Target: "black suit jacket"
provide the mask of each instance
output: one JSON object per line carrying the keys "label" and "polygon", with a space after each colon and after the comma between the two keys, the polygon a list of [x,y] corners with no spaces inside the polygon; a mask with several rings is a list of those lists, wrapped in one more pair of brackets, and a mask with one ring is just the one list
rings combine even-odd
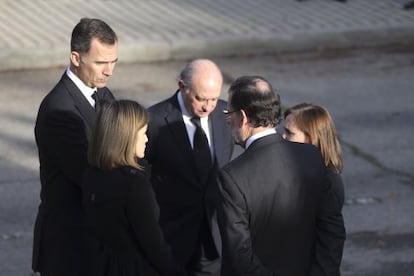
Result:
{"label": "black suit jacket", "polygon": [[209,118],[212,127],[211,131],[215,152],[214,165],[207,185],[202,185],[198,178],[191,146],[178,102],[176,93],[172,97],[149,108],[150,120],[147,133],[149,140],[146,150],[146,158],[151,166],[151,180],[160,208],[160,222],[167,240],[171,245],[174,253],[183,265],[187,265],[200,248],[202,234],[211,242],[207,245],[208,253],[212,259],[217,258],[221,250],[221,244],[215,214],[218,192],[216,184],[216,176],[217,170],[229,161],[232,155],[234,144],[230,130],[226,123],[226,117],[221,111],[227,107],[225,101],[219,100],[215,110],[210,114]]}
{"label": "black suit jacket", "polygon": [[[322,201],[324,197],[329,197],[330,185],[326,177],[326,169],[319,151],[316,147],[306,144],[293,143],[283,140],[279,134],[273,134],[261,138],[252,143],[244,153],[224,167],[219,174],[219,187],[221,194],[221,201],[219,207],[219,224],[223,242],[222,275],[287,275],[304,276],[309,274],[315,261],[318,232],[330,227],[331,223],[336,224],[331,232],[339,237],[343,235],[343,222],[324,218],[332,215],[329,204]],[[319,228],[319,219],[323,219],[328,223]]]}
{"label": "black suit jacket", "polygon": [[[94,109],[72,81],[64,73],[61,79],[42,101],[38,112],[35,129],[35,137],[39,155],[41,190],[40,197],[41,201],[35,225],[32,266],[33,270],[41,272],[45,275],[80,275],[80,268],[84,266],[81,262],[84,242],[83,237],[84,230],[83,211],[81,205],[81,190],[80,186],[82,173],[87,166],[87,153],[88,141],[96,119],[96,114]],[[98,90],[106,101],[114,98],[109,89],[103,88]]]}
{"label": "black suit jacket", "polygon": [[124,166],[108,171],[100,170],[96,168],[89,168],[85,174],[83,188],[84,201],[87,218],[97,236],[99,244],[98,249],[94,255],[95,264],[92,275],[135,276],[165,275],[166,276],[179,275],[179,267],[176,263],[168,246],[163,237],[158,221],[158,208],[152,187],[143,172],[128,166]]}

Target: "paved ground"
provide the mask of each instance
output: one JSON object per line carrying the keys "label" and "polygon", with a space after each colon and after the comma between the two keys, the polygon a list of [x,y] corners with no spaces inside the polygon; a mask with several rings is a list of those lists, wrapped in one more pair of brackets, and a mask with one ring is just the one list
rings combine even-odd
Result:
{"label": "paved ground", "polygon": [[[414,182],[413,167],[414,149],[409,138],[413,136],[414,112],[412,105],[414,100],[412,75],[414,71],[414,50],[398,53],[369,50],[361,53],[331,53],[327,55],[311,54],[215,59],[226,76],[226,84],[223,90],[223,98],[227,96],[228,85],[237,76],[248,74],[259,74],[269,79],[281,95],[283,104],[289,106],[304,101],[319,103],[329,108],[336,122],[344,150],[344,180],[346,188],[346,202],[344,212],[347,234],[342,270],[344,276],[414,276]],[[30,268],[34,220],[38,209],[40,185],[39,181],[37,151],[34,141],[33,126],[40,101],[55,84],[65,68],[51,68],[53,69],[0,72],[0,272],[0,276],[29,276]],[[183,61],[176,62],[118,65],[108,85],[117,97],[134,99],[148,106],[171,95],[176,87],[176,75],[183,65]]]}
{"label": "paved ground", "polygon": [[118,34],[120,42],[120,63],[126,63],[148,61],[162,61],[174,59],[185,59],[201,56],[208,57],[271,53],[339,48],[375,46],[390,44],[405,44],[414,42],[414,10],[404,10],[401,5],[407,0],[350,0],[345,3],[327,0],[312,0],[300,2],[293,0],[212,0],[208,1],[190,0],[88,0],[63,0],[55,1],[33,0],[0,0],[0,70],[28,68],[42,68],[67,64],[70,33],[81,17],[98,17],[109,23]]}

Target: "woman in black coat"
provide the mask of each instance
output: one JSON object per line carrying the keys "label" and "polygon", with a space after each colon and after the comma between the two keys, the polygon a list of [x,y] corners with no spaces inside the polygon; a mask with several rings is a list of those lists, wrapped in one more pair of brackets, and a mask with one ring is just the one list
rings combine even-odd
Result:
{"label": "woman in black coat", "polygon": [[[287,140],[294,142],[307,143],[312,144],[319,148],[324,159],[327,170],[327,178],[331,185],[330,197],[328,201],[330,204],[330,211],[334,214],[331,218],[341,218],[343,223],[342,211],[344,203],[344,186],[341,175],[343,165],[341,148],[334,123],[329,113],[324,107],[307,103],[301,103],[290,108],[285,111],[284,116],[285,120],[283,137]],[[311,275],[340,275],[339,267],[341,262],[344,244],[345,240],[345,236],[341,236],[335,235],[338,231],[327,229],[322,237],[318,237],[322,244],[330,243],[336,245],[336,250],[329,252],[320,251],[316,253],[317,259],[324,259],[324,263],[328,262],[334,264],[332,267],[337,267],[338,271],[328,271],[321,265],[313,266],[316,270],[311,272]],[[325,222],[321,221],[319,225],[327,225]],[[341,222],[337,225],[344,225]],[[342,233],[345,233],[345,229],[343,229]],[[339,216],[334,215],[339,213]]]}
{"label": "woman in black coat", "polygon": [[91,265],[92,275],[106,276],[169,275],[184,275],[183,270],[176,264],[169,247],[166,243],[158,223],[158,206],[151,186],[146,176],[139,159],[144,157],[145,146],[148,140],[146,134],[148,119],[147,111],[135,101],[121,100],[104,105],[98,116],[89,147],[88,160],[91,166],[84,175],[83,190],[84,204],[91,232],[96,238],[97,244],[91,247]]}

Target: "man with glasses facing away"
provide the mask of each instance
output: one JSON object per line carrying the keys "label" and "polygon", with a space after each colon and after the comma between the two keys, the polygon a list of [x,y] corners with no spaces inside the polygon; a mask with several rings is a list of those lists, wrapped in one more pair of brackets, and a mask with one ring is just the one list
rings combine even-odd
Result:
{"label": "man with glasses facing away", "polygon": [[145,156],[151,168],[151,180],[160,208],[160,224],[164,232],[165,236],[178,260],[185,266],[189,275],[220,275],[220,264],[221,244],[216,217],[216,202],[218,194],[216,183],[216,176],[217,170],[229,161],[232,155],[234,144],[230,130],[226,123],[226,118],[222,111],[226,107],[226,103],[219,99],[222,90],[223,78],[218,66],[210,60],[204,59],[197,59],[188,63],[180,73],[178,83],[178,89],[173,96],[149,108],[150,117],[147,134],[149,139]]}
{"label": "man with glasses facing away", "polygon": [[245,76],[235,80],[229,89],[228,102],[228,122],[231,127],[235,141],[246,149],[243,153],[220,170],[218,184],[221,196],[218,211],[219,224],[223,242],[222,275],[240,276],[289,275],[301,276],[340,275],[336,251],[342,251],[345,231],[341,214],[336,207],[336,201],[332,195],[331,182],[327,181],[327,173],[325,164],[318,148],[308,144],[295,143],[284,140],[275,130],[280,116],[281,108],[280,98],[274,91],[270,83],[260,76]]}
{"label": "man with glasses facing away", "polygon": [[35,129],[35,137],[39,155],[41,188],[40,197],[41,201],[35,223],[32,267],[35,272],[40,272],[41,276],[73,276],[89,274],[87,269],[89,260],[86,254],[90,239],[86,235],[86,228],[82,206],[81,189],[81,177],[87,166],[87,155],[88,141],[95,122],[97,110],[104,101],[109,101],[115,98],[106,86],[108,80],[112,75],[117,59],[118,42],[116,33],[102,20],[96,19],[82,18],[72,31],[70,59],[70,64],[55,87],[46,95],[41,104],[38,112]]}

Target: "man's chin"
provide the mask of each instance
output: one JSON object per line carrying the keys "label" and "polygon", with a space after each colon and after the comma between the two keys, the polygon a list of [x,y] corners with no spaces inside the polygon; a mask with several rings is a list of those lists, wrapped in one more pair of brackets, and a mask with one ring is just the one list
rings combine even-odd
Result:
{"label": "man's chin", "polygon": [[102,88],[106,86],[107,85],[107,81],[100,81],[94,85],[98,88]]}
{"label": "man's chin", "polygon": [[241,140],[241,137],[235,133],[232,133],[234,144],[239,145],[243,148],[244,148],[245,144],[245,140],[244,142],[242,138]]}
{"label": "man's chin", "polygon": [[209,116],[209,113],[206,113],[202,112],[195,115],[199,117],[199,118],[203,118]]}

